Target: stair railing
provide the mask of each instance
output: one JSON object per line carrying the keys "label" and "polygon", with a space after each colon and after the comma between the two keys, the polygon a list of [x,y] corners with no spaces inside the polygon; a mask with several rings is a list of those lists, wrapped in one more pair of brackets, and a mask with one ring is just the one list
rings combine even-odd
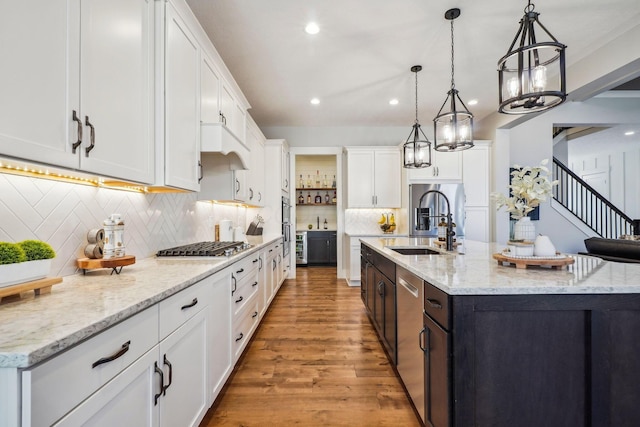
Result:
{"label": "stair railing", "polygon": [[576,217],[601,237],[614,239],[624,235],[633,234],[633,220],[604,197],[566,166],[554,157],[553,162],[553,178],[559,181],[553,190],[554,199],[567,209]]}

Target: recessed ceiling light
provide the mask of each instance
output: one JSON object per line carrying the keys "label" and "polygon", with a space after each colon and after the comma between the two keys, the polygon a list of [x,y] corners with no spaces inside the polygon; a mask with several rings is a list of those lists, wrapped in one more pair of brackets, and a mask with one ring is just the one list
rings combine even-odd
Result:
{"label": "recessed ceiling light", "polygon": [[314,105],[318,105],[320,102],[321,101],[317,98],[312,98],[310,101],[310,103]]}
{"label": "recessed ceiling light", "polygon": [[320,30],[318,25],[314,22],[311,22],[307,24],[305,28],[305,32],[312,35],[317,34]]}
{"label": "recessed ceiling light", "polygon": [[394,99],[396,98],[392,99],[389,102],[390,105],[398,105],[399,102],[398,99]]}
{"label": "recessed ceiling light", "polygon": [[630,136],[635,134],[635,132],[633,131],[628,131],[623,135],[628,136]]}
{"label": "recessed ceiling light", "polygon": [[478,100],[476,99],[472,99],[468,101],[468,105],[476,105],[478,104]]}

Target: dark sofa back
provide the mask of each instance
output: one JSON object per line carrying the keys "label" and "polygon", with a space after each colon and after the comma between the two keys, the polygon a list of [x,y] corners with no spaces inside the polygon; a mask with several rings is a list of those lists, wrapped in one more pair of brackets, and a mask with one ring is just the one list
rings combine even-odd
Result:
{"label": "dark sofa back", "polygon": [[640,241],[617,239],[608,239],[592,237],[584,240],[585,246],[589,255],[600,256],[604,259],[622,262],[640,262]]}

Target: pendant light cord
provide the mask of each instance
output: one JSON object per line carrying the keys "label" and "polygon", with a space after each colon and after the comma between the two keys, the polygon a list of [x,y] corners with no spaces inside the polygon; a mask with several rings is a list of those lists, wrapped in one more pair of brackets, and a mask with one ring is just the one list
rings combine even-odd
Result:
{"label": "pendant light cord", "polygon": [[417,77],[418,71],[415,71],[415,123],[418,124],[418,81]]}
{"label": "pendant light cord", "polygon": [[453,19],[451,19],[451,72],[451,90],[455,90],[454,75],[454,28]]}

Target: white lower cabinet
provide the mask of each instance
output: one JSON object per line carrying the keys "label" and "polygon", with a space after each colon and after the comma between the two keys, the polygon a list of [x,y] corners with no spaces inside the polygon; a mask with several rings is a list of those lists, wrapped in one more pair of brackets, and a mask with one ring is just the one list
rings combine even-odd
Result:
{"label": "white lower cabinet", "polygon": [[356,237],[348,237],[346,239],[349,243],[348,251],[347,270],[347,281],[350,286],[359,286],[361,278],[360,261],[360,238]]}
{"label": "white lower cabinet", "polygon": [[146,353],[120,374],[78,406],[53,426],[60,427],[75,427],[80,425],[93,426],[125,426],[150,427],[159,425],[158,407],[152,397],[161,392],[162,388],[160,377],[155,370],[158,357],[158,351],[157,346],[152,350]]}

